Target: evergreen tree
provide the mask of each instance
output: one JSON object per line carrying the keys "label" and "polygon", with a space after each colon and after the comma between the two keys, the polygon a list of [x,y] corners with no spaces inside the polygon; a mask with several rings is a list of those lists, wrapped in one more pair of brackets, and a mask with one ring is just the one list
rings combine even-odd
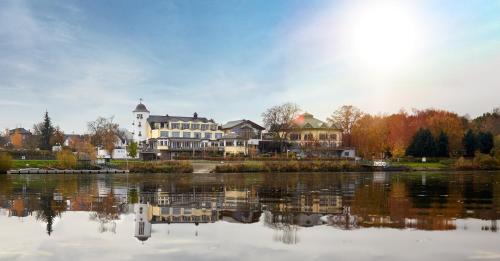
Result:
{"label": "evergreen tree", "polygon": [[431,157],[436,155],[437,148],[436,143],[429,129],[425,129],[421,128],[414,136],[411,143],[407,149],[406,154],[416,157]]}
{"label": "evergreen tree", "polygon": [[436,140],[437,144],[437,153],[436,153],[438,157],[449,157],[449,142],[448,135],[443,131],[442,130]]}
{"label": "evergreen tree", "polygon": [[464,155],[468,157],[473,157],[476,149],[476,137],[472,130],[470,129],[469,129],[464,136],[462,141],[464,149]]}
{"label": "evergreen tree", "polygon": [[492,133],[490,132],[479,132],[477,136],[477,148],[481,153],[485,154],[489,154],[493,148],[494,146],[494,138]]}
{"label": "evergreen tree", "polygon": [[45,150],[51,150],[51,139],[54,133],[54,128],[52,125],[50,117],[49,118],[48,113],[46,110],[45,114],[44,119],[40,127],[40,149]]}

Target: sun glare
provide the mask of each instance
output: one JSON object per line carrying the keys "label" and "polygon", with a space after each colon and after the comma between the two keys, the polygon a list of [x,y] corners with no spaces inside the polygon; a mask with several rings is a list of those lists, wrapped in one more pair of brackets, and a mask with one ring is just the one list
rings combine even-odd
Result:
{"label": "sun glare", "polygon": [[375,67],[381,70],[394,68],[405,64],[411,62],[411,58],[415,56],[422,43],[421,30],[420,26],[414,14],[408,7],[396,4],[399,2],[390,2],[392,4],[363,6],[355,11],[348,24],[348,34],[349,47],[356,62],[363,66]]}

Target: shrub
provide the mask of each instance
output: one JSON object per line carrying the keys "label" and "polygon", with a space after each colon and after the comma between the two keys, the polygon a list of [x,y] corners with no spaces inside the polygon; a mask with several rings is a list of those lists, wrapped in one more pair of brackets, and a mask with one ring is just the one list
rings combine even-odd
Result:
{"label": "shrub", "polygon": [[12,157],[7,153],[0,153],[0,173],[5,173],[12,168]]}
{"label": "shrub", "polygon": [[68,169],[75,169],[77,165],[77,160],[76,156],[70,151],[68,150],[64,150],[59,152],[58,152],[56,156],[57,163],[57,167],[59,168]]}
{"label": "shrub", "polygon": [[472,161],[473,160],[468,160],[463,157],[461,157],[455,162],[454,167],[459,170],[471,170],[475,169],[475,167]]}
{"label": "shrub", "polygon": [[499,163],[496,159],[489,155],[488,154],[476,153],[476,154],[473,161],[476,168],[486,170],[491,170],[498,169],[500,168],[500,164]]}

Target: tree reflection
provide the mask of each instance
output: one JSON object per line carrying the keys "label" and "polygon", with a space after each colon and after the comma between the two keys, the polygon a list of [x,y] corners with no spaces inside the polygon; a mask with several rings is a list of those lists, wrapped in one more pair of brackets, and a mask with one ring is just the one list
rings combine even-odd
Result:
{"label": "tree reflection", "polygon": [[47,223],[46,228],[47,233],[50,237],[53,231],[53,224],[56,217],[60,217],[63,211],[64,213],[65,207],[62,201],[58,200],[53,200],[53,194],[45,193],[40,196],[40,200],[39,209],[36,213],[36,219],[43,222]]}

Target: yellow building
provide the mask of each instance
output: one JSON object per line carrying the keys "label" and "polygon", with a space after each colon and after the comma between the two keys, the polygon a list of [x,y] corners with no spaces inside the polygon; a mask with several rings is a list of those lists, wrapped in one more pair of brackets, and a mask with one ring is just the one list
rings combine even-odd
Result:
{"label": "yellow building", "polygon": [[315,118],[312,114],[306,113],[298,116],[293,122],[292,127],[288,134],[288,140],[303,146],[316,145],[321,145],[331,147],[337,147],[341,146],[342,136],[342,131],[338,128],[332,125]]}

